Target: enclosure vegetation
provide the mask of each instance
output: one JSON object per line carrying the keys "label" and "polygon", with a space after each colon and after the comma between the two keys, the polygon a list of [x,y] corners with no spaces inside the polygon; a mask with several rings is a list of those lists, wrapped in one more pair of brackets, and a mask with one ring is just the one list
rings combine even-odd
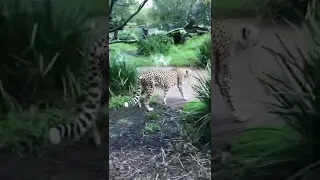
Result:
{"label": "enclosure vegetation", "polygon": [[[115,55],[119,54],[125,57],[127,61],[134,62],[138,66],[167,66],[186,67],[190,66],[199,67],[205,67],[208,60],[205,54],[203,58],[197,56],[202,56],[198,53],[204,53],[206,52],[198,52],[204,50],[198,48],[203,44],[205,40],[209,38],[208,34],[203,36],[198,36],[188,40],[184,44],[178,45],[173,45],[171,41],[165,42],[154,41],[155,38],[151,38],[151,39],[144,42],[140,42],[136,44],[129,44],[119,43],[110,45],[110,49],[115,50],[110,55]],[[199,62],[199,59],[205,62],[203,63]],[[160,39],[161,37],[155,37]],[[165,37],[166,41],[168,39]],[[204,66],[201,65],[204,64]]]}
{"label": "enclosure vegetation", "polygon": [[68,114],[73,111],[75,105],[73,100],[79,95],[79,84],[77,79],[79,71],[82,67],[83,56],[78,52],[86,47],[86,42],[91,39],[95,38],[92,33],[93,29],[88,25],[92,18],[106,14],[105,6],[107,5],[105,1],[97,0],[88,4],[88,1],[53,1],[47,0],[41,1],[1,0],[0,13],[0,29],[1,47],[7,47],[0,49],[0,106],[1,110],[0,123],[0,148],[20,153],[31,152],[45,146],[47,142],[46,137],[48,127],[65,120]]}

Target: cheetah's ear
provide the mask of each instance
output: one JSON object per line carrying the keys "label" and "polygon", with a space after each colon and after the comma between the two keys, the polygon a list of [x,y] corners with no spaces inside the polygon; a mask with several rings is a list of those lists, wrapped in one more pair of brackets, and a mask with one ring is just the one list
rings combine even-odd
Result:
{"label": "cheetah's ear", "polygon": [[247,40],[250,33],[250,30],[245,27],[243,27],[242,30],[242,38],[246,40],[246,38]]}
{"label": "cheetah's ear", "polygon": [[188,69],[187,68],[186,73],[187,75],[191,74],[192,71]]}

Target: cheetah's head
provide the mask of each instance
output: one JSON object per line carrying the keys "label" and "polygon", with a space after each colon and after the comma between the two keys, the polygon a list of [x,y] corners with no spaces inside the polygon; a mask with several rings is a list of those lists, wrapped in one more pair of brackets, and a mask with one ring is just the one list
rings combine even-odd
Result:
{"label": "cheetah's head", "polygon": [[190,69],[186,69],[185,72],[184,76],[187,78],[191,76],[192,71]]}
{"label": "cheetah's head", "polygon": [[258,27],[250,25],[246,25],[248,26],[242,27],[241,32],[241,34],[238,40],[243,50],[244,49],[250,49],[252,47],[257,45],[258,38],[259,32]]}

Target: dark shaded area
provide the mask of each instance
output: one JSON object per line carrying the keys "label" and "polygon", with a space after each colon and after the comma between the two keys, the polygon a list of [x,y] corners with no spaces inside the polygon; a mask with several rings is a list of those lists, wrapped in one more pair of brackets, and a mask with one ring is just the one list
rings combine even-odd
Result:
{"label": "dark shaded area", "polygon": [[101,146],[95,149],[90,146],[87,141],[76,143],[72,145],[63,145],[50,148],[44,150],[36,157],[30,155],[23,158],[13,154],[1,154],[0,157],[1,160],[0,165],[0,179],[9,180],[9,179],[14,180],[68,180],[72,179],[83,180],[91,180],[95,179],[104,180],[108,180],[108,161],[109,163],[108,149],[105,138],[107,131],[105,130],[100,133],[104,135],[102,140],[103,144]]}

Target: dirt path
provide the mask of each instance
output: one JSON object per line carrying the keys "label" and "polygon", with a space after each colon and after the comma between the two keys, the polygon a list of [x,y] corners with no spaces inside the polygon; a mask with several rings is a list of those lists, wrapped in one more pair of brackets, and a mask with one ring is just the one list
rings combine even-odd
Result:
{"label": "dirt path", "polygon": [[[167,99],[168,106],[173,107],[180,107],[186,102],[182,97],[177,87],[174,87],[170,89],[168,94]],[[195,94],[191,86],[195,84],[197,84],[197,80],[195,78],[191,77],[189,79],[184,82],[183,86],[186,97],[190,98],[188,100],[188,101],[192,101],[196,99]],[[160,89],[156,89],[155,95],[156,99],[156,101],[158,104],[162,104],[163,91]],[[205,72],[201,70],[191,69],[192,71],[192,76],[199,77],[200,74],[201,76],[205,74]],[[143,71],[147,69],[170,69],[173,67],[144,67],[139,70]]]}

